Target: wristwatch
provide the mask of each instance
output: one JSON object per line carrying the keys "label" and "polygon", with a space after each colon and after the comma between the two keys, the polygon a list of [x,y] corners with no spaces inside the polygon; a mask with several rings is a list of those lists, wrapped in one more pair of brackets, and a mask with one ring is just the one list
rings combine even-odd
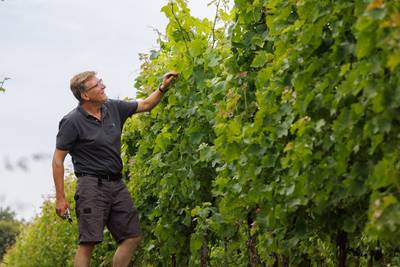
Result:
{"label": "wristwatch", "polygon": [[159,87],[158,88],[158,89],[161,93],[165,93],[166,92],[166,88],[162,88],[163,85],[161,83]]}

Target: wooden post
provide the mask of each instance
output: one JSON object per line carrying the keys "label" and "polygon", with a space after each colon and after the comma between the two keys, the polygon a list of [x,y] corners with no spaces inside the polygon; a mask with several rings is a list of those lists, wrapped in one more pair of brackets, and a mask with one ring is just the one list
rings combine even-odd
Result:
{"label": "wooden post", "polygon": [[338,267],[346,267],[347,251],[347,233],[341,230],[340,230],[337,235],[337,240],[336,238],[338,251],[337,256]]}
{"label": "wooden post", "polygon": [[224,267],[228,267],[228,248],[227,241],[228,243],[226,236],[224,239],[224,244],[223,242],[224,246]]}
{"label": "wooden post", "polygon": [[176,263],[176,256],[177,255],[173,254],[171,259],[172,261],[172,267],[176,267],[177,266]]}
{"label": "wooden post", "polygon": [[252,225],[254,222],[254,221],[249,213],[247,218],[248,230],[248,238],[247,245],[249,256],[249,262],[251,267],[255,267],[259,266],[259,261],[256,248],[256,236],[251,234],[251,231]]}
{"label": "wooden post", "polygon": [[208,257],[208,252],[209,254],[208,247],[208,234],[207,231],[204,235],[204,237],[202,247],[200,253],[200,266],[203,267],[207,267]]}

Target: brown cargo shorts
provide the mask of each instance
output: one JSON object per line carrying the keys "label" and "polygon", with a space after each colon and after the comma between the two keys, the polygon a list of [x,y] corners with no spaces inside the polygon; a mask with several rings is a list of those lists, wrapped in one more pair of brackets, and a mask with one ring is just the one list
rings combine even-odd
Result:
{"label": "brown cargo shorts", "polygon": [[103,180],[99,181],[99,178],[91,176],[83,176],[78,179],[76,192],[74,197],[76,206],[76,211],[78,223],[79,243],[85,243],[89,242],[100,243],[103,239],[104,226],[106,226],[111,233],[116,242],[119,243],[126,239],[133,237],[142,236],[141,232],[137,210],[133,202],[130,194],[126,186],[122,180],[111,181]]}

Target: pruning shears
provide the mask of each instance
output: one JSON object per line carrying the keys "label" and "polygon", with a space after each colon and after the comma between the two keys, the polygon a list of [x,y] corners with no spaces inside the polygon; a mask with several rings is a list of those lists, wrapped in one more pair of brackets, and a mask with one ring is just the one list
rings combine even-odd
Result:
{"label": "pruning shears", "polygon": [[69,223],[72,224],[72,219],[71,214],[69,208],[67,208],[64,214],[63,219],[68,220]]}

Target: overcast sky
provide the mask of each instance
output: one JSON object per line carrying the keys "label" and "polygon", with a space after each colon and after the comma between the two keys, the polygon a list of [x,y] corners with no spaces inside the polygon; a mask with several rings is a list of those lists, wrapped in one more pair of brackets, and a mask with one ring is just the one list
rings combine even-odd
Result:
{"label": "overcast sky", "polygon": [[[54,187],[51,172],[50,158],[55,146],[55,137],[60,118],[75,107],[77,103],[69,90],[69,80],[75,74],[84,70],[96,70],[107,86],[107,95],[111,98],[135,97],[133,82],[139,72],[140,64],[138,54],[157,48],[156,35],[152,27],[164,32],[167,21],[160,9],[168,0],[150,0],[146,1],[132,0],[107,1],[101,0],[6,0],[0,2],[0,82],[5,77],[11,77],[5,82],[6,93],[0,93],[0,121],[2,125],[0,133],[0,207],[10,206],[17,212],[18,218],[30,219],[40,211],[40,205],[46,197],[54,194]],[[208,0],[189,0],[189,6],[194,16],[212,18],[215,11],[213,6],[207,7]]]}

